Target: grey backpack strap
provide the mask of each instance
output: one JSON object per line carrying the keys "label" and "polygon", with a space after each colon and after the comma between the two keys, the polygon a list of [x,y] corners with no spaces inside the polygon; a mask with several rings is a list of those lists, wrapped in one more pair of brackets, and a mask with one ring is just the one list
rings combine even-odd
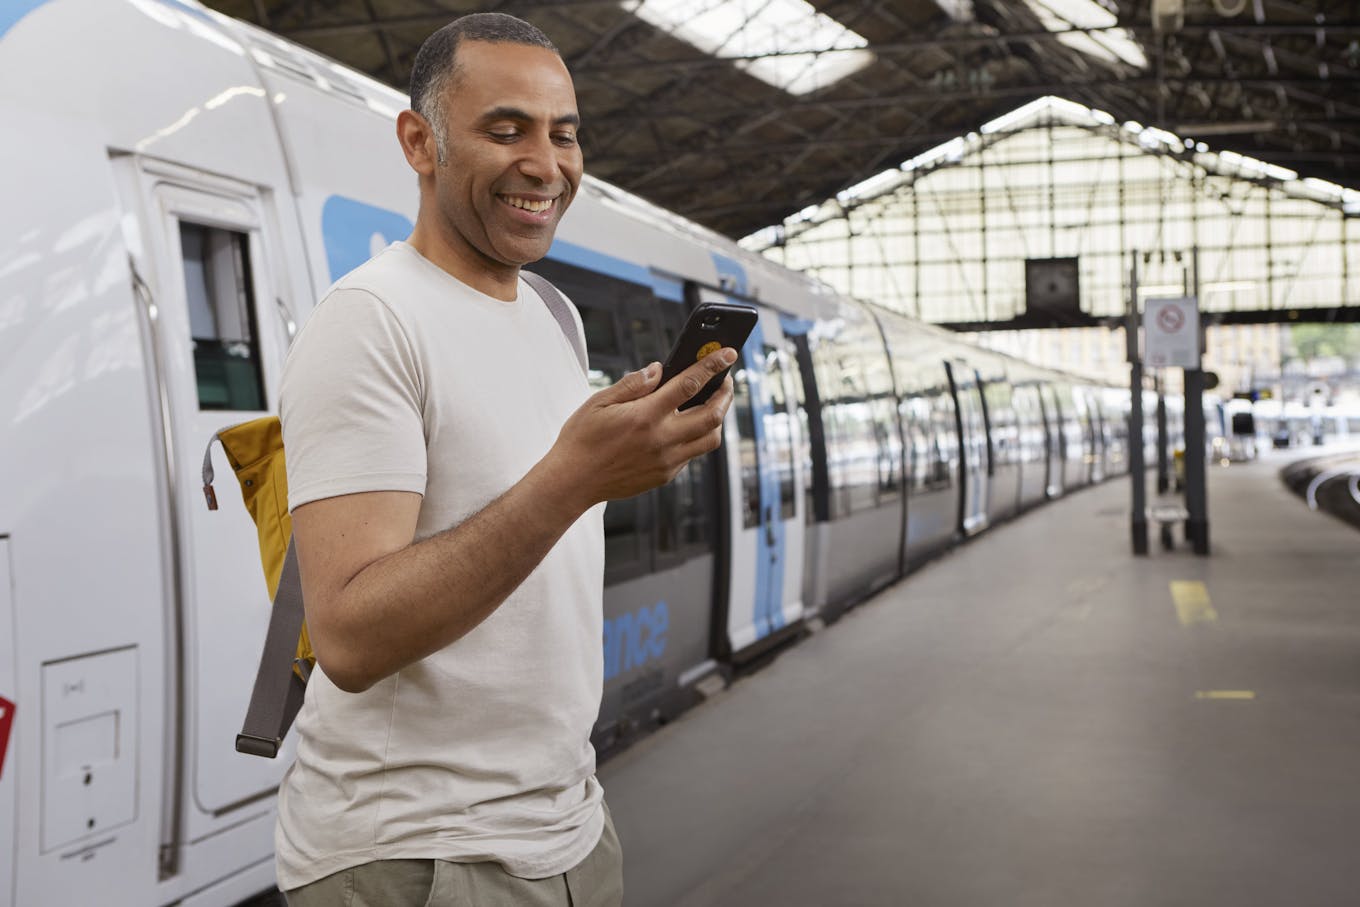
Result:
{"label": "grey backpack strap", "polygon": [[548,307],[576,354],[583,372],[589,373],[586,353],[577,330],[576,322],[569,309],[569,305],[553,284],[541,276],[521,269],[520,274]]}
{"label": "grey backpack strap", "polygon": [[[268,630],[242,731],[236,738],[236,750],[244,754],[274,758],[302,703],[306,682],[294,672],[296,649],[304,618],[300,579],[294,542],[290,539],[273,604]],[[302,666],[304,675],[308,673],[308,665]]]}

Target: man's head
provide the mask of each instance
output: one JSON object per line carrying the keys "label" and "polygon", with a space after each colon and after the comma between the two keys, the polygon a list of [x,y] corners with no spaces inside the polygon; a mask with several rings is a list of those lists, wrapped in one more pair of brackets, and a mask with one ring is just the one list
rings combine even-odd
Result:
{"label": "man's head", "polygon": [[558,55],[558,50],[542,31],[530,23],[507,14],[489,12],[466,15],[444,26],[429,36],[422,44],[414,62],[410,82],[411,109],[420,113],[434,128],[439,163],[444,164],[447,154],[447,137],[441,101],[450,84],[456,78],[458,69],[457,50],[462,41],[479,41],[496,44],[506,43],[540,47]]}
{"label": "man's head", "polygon": [[583,171],[577,136],[579,119],[571,77],[552,43],[536,27],[506,14],[478,13],[454,21],[428,38],[417,55],[411,82],[412,109],[398,117],[398,134],[409,163],[421,177],[421,213],[412,242],[423,241],[438,260],[467,282],[460,269],[505,275],[547,253],[559,220],[575,194]]}

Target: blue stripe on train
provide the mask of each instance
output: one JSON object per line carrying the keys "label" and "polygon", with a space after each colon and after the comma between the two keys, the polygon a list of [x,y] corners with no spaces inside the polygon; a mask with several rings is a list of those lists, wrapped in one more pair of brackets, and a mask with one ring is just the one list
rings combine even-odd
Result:
{"label": "blue stripe on train", "polygon": [[555,239],[547,255],[548,259],[579,267],[651,288],[658,298],[674,301],[683,301],[683,284],[678,280],[658,275],[643,266],[560,239]]}
{"label": "blue stripe on train", "polygon": [[19,21],[35,9],[51,1],[49,0],[9,0],[4,4],[0,6],[0,40]]}
{"label": "blue stripe on train", "polygon": [[378,251],[395,241],[408,237],[413,229],[412,221],[399,213],[339,195],[330,195],[322,205],[322,232],[330,279],[335,282],[355,268],[365,263]]}
{"label": "blue stripe on train", "polygon": [[[323,204],[322,229],[330,279],[335,280],[367,261],[379,250],[392,242],[409,236],[413,228],[411,221],[402,214],[339,195],[331,195]],[[675,301],[683,301],[683,286],[679,280],[655,274],[643,266],[558,239],[551,245],[547,258],[649,287],[659,298]]]}

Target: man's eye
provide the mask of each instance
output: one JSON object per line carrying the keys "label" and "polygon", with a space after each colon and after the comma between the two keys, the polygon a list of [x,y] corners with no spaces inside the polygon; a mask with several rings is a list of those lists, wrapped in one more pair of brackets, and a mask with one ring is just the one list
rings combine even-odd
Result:
{"label": "man's eye", "polygon": [[574,146],[577,142],[577,136],[573,133],[556,133],[553,137],[554,141],[563,146]]}
{"label": "man's eye", "polygon": [[519,134],[518,131],[492,131],[488,134],[497,141],[512,141],[518,138]]}

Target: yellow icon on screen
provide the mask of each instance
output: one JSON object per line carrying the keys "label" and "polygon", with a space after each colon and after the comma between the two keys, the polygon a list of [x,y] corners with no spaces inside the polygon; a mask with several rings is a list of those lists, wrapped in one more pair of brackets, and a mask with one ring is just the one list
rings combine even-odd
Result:
{"label": "yellow icon on screen", "polygon": [[702,346],[699,350],[696,357],[696,361],[700,361],[710,354],[721,349],[721,344],[715,341],[710,341]]}

